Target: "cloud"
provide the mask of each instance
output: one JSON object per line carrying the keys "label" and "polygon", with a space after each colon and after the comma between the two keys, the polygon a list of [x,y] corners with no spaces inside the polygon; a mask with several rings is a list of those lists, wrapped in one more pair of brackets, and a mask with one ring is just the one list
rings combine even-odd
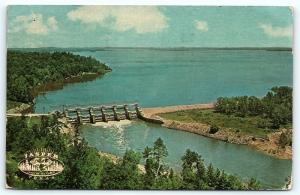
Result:
{"label": "cloud", "polygon": [[101,26],[121,32],[127,31],[132,29],[137,33],[141,34],[146,33],[152,33],[159,32],[163,30],[168,27],[167,21],[167,17],[156,7],[150,6],[83,6],[71,11],[67,14],[68,18],[72,21],[79,21],[85,24],[97,24]]}
{"label": "cloud", "polygon": [[284,27],[277,27],[279,26],[274,27],[273,25],[269,24],[264,24],[260,23],[259,25],[258,23],[258,27],[262,29],[266,35],[273,37],[286,37],[291,38],[293,35],[293,29],[292,25],[291,25]]}
{"label": "cloud", "polygon": [[209,30],[208,25],[206,21],[196,20],[195,22],[195,26],[197,30],[204,32],[207,32]]}
{"label": "cloud", "polygon": [[53,17],[49,17],[47,21],[47,23],[50,29],[54,31],[57,31],[58,27],[58,23],[56,19],[54,18],[56,17],[51,16]]}
{"label": "cloud", "polygon": [[12,33],[24,31],[28,34],[43,35],[47,35],[50,30],[55,31],[58,29],[58,25],[57,27],[58,22],[56,21],[55,17],[48,17],[46,25],[44,22],[43,15],[38,13],[33,13],[30,15],[25,15],[17,16],[10,24],[8,32],[12,32]]}

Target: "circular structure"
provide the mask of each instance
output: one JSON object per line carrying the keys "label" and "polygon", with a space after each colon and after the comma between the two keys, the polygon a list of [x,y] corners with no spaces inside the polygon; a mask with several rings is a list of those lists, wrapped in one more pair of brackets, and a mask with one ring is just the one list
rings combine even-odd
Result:
{"label": "circular structure", "polygon": [[41,149],[36,149],[25,153],[25,158],[21,161],[19,162],[18,167],[20,171],[27,175],[34,178],[35,179],[48,179],[52,178],[56,175],[60,174],[63,170],[64,169],[64,165],[62,161],[58,160],[58,155],[54,154],[51,150],[43,148]]}

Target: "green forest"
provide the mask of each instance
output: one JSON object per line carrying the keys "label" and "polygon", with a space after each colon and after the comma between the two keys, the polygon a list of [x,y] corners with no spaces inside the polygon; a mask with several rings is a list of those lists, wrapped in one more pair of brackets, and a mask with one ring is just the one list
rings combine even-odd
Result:
{"label": "green forest", "polygon": [[279,141],[279,145],[283,147],[292,145],[292,89],[292,87],[282,86],[280,87],[273,87],[267,92],[265,96],[260,98],[253,96],[227,97],[222,97],[218,98],[214,109],[199,109],[185,110],[168,113],[164,113],[160,114],[161,117],[172,120],[193,123],[193,122],[206,124],[210,126],[209,134],[214,134],[223,129],[227,129],[235,133],[239,133],[261,138],[267,138],[270,133],[287,128],[289,130],[282,132]]}
{"label": "green forest", "polygon": [[85,57],[72,54],[68,52],[25,52],[8,50],[7,55],[7,100],[10,101],[28,103],[32,103],[34,96],[33,92],[34,88],[45,84],[49,82],[58,81],[80,75],[84,73],[93,73],[99,75],[101,75],[110,70],[110,68],[104,64],[91,57]]}
{"label": "green forest", "polygon": [[258,98],[253,96],[229,97],[221,97],[217,99],[216,107],[215,108],[216,112],[222,113],[228,115],[233,115],[238,117],[255,116],[259,116],[261,120],[260,121],[259,127],[264,128],[268,128],[277,129],[281,126],[292,122],[293,115],[292,114],[293,103],[292,92],[293,92],[292,87],[282,86],[280,87],[274,87],[262,98]]}
{"label": "green forest", "polygon": [[[165,190],[169,189],[188,190],[256,190],[260,188],[259,184],[254,178],[244,182],[236,176],[226,173],[210,164],[206,166],[201,155],[188,149],[182,158],[182,168],[180,172],[176,172],[165,163],[165,159],[168,155],[168,150],[162,139],[159,138],[155,141],[153,146],[146,147],[142,154],[131,150],[126,151],[122,159],[115,163],[111,160],[105,157],[101,157],[95,149],[88,146],[85,140],[81,140],[66,133],[62,133],[60,129],[64,124],[60,123],[55,116],[47,117],[22,117],[8,118],[7,124],[6,155],[6,177],[8,186],[18,189],[128,189],[132,190],[139,189],[160,189]],[[17,163],[24,158],[24,153],[35,148],[51,148],[54,153],[58,154],[59,158],[64,164],[64,169],[62,173],[49,180],[35,180],[30,178],[18,170]],[[141,172],[138,167],[138,164],[145,164],[145,172]]]}

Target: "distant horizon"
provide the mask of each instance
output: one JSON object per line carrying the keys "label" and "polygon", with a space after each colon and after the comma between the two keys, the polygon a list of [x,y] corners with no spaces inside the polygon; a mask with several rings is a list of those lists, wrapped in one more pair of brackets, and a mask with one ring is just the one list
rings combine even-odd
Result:
{"label": "distant horizon", "polygon": [[64,47],[48,46],[46,47],[7,47],[7,49],[56,49],[54,48],[61,49],[87,49],[91,48],[96,49],[114,48],[127,49],[133,48],[137,48],[144,49],[142,48],[157,49],[182,49],[186,48],[186,49],[190,48],[201,49],[269,49],[267,48],[274,49],[293,49],[293,47],[281,46],[264,46],[258,47],[250,46],[246,46],[226,47],[202,47],[186,46],[166,47],[161,47],[141,46],[78,46]]}

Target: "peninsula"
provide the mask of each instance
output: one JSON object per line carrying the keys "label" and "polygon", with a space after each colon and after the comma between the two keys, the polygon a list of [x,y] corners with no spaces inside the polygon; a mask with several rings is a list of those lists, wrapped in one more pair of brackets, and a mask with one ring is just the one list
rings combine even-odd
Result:
{"label": "peninsula", "polygon": [[156,122],[167,128],[181,130],[220,140],[231,143],[248,145],[269,155],[282,159],[292,159],[292,88],[288,87],[274,87],[261,99],[257,98],[253,96],[249,97],[246,96],[229,98],[219,97],[216,103],[187,105],[172,106],[153,108],[147,108],[143,109],[144,117],[150,121]]}
{"label": "peninsula", "polygon": [[66,52],[31,52],[8,50],[7,55],[7,107],[8,113],[26,112],[33,105],[34,99],[39,93],[51,90],[56,90],[62,88],[65,83],[76,82],[80,82],[92,80],[112,70],[105,64],[100,62],[94,58],[81,56]]}

